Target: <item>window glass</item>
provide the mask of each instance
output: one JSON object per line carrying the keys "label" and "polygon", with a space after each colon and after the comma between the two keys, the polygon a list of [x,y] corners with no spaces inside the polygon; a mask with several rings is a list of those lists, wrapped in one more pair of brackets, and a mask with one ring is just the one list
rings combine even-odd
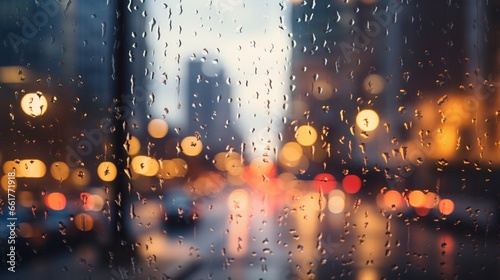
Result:
{"label": "window glass", "polygon": [[500,5],[498,1],[327,0],[83,1],[59,0],[35,1],[22,0],[0,2],[0,137],[0,245],[3,262],[0,279],[341,279],[496,279],[500,277],[498,249],[499,223],[499,166]]}

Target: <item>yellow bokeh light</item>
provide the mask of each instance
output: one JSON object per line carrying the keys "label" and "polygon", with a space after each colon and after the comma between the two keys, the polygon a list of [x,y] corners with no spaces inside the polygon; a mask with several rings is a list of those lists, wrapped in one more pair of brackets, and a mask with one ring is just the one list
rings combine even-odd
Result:
{"label": "yellow bokeh light", "polygon": [[[236,152],[219,152],[214,158],[214,165],[218,170],[223,171],[228,171],[228,166],[229,168],[242,165],[242,159],[240,154]],[[236,161],[237,161],[241,162],[240,163],[239,165]],[[229,165],[227,164],[230,163]]]}
{"label": "yellow bokeh light", "polygon": [[214,158],[213,163],[217,170],[222,171],[226,171],[226,157],[227,153],[223,152],[220,152],[216,154]]}
{"label": "yellow bokeh light", "polygon": [[187,137],[186,137],[182,140],[180,146],[181,144],[182,151],[185,155],[190,156],[196,156],[200,154],[203,148],[203,144],[202,143],[197,137],[193,136],[189,136]]}
{"label": "yellow bokeh light", "polygon": [[370,74],[364,79],[363,83],[363,87],[366,92],[372,94],[377,94],[381,93],[384,89],[385,85],[385,81],[383,77],[377,74]]}
{"label": "yellow bokeh light", "polygon": [[22,173],[23,177],[32,178],[42,178],[46,173],[46,167],[45,163],[40,160],[34,159],[27,159],[21,161],[21,169],[24,169]]}
{"label": "yellow bokeh light", "polygon": [[1,179],[1,184],[2,188],[6,191],[8,191],[9,187],[10,184],[12,190],[14,188],[17,188],[17,180],[14,179],[14,178],[7,175],[3,175]]}
{"label": "yellow bokeh light", "polygon": [[176,177],[184,177],[187,173],[189,168],[187,163],[184,159],[178,158],[173,158],[172,160],[174,163],[176,167],[176,171],[177,171]]}
{"label": "yellow bokeh light", "polygon": [[134,136],[132,136],[129,141],[128,139],[124,144],[125,149],[129,155],[136,155],[140,150],[140,146],[141,148],[140,142],[138,138]]}
{"label": "yellow bokeh light", "polygon": [[30,116],[35,117],[43,115],[46,112],[48,104],[47,100],[40,91],[36,93],[29,93],[23,96],[21,100],[21,107],[24,113]]}
{"label": "yellow bokeh light", "polygon": [[309,160],[307,156],[304,155],[303,154],[298,162],[286,162],[280,161],[280,164],[282,168],[283,166],[285,172],[288,172],[293,174],[297,174],[302,173],[309,168],[310,161]]}
{"label": "yellow bokeh light", "polygon": [[238,158],[234,159],[233,157],[232,159],[228,159],[226,162],[226,169],[228,173],[228,174],[236,176],[240,175],[244,171],[244,167],[242,161]]}
{"label": "yellow bokeh light", "polygon": [[288,166],[292,165],[296,165],[300,159],[303,153],[302,146],[296,142],[287,142],[282,148],[279,155],[279,160],[281,164],[288,165]]}
{"label": "yellow bokeh light", "polygon": [[[358,277],[355,279],[364,280],[372,280],[381,279],[377,269],[369,268],[361,268],[360,270],[359,268]],[[366,2],[370,2],[368,1],[363,1]],[[375,1],[370,1],[373,2],[377,2]]]}
{"label": "yellow bokeh light", "polygon": [[[6,161],[3,165],[3,171],[6,175],[8,172],[12,172],[15,168],[16,172],[18,168],[19,170],[19,164],[14,161]],[[20,177],[17,175],[17,171],[16,173],[16,177]],[[19,162],[20,164],[20,161]]]}
{"label": "yellow bokeh light", "polygon": [[151,137],[156,138],[162,138],[166,136],[168,132],[168,125],[164,120],[160,119],[154,119],[149,122],[147,129]]}
{"label": "yellow bokeh light", "polygon": [[173,160],[162,160],[160,166],[160,171],[158,174],[159,177],[165,179],[171,179],[178,176],[180,170],[176,164]]}
{"label": "yellow bokeh light", "polygon": [[70,175],[70,178],[71,182],[80,187],[86,185],[90,182],[91,177],[90,174],[87,169],[82,167],[78,167],[78,168],[73,169]]}
{"label": "yellow bokeh light", "polygon": [[20,178],[24,177],[25,178],[40,178],[44,176],[46,172],[46,168],[45,163],[39,160],[35,159],[28,159],[24,160],[6,161],[3,166],[4,173],[8,173],[15,169],[16,171],[16,177]]}
{"label": "yellow bokeh light", "polygon": [[158,174],[159,170],[159,164],[157,160],[153,158],[145,156],[137,156],[132,159],[131,165],[134,172],[141,175],[146,176],[154,176]]}
{"label": "yellow bokeh light", "polygon": [[76,228],[80,230],[81,231],[88,231],[92,230],[94,222],[92,217],[90,215],[83,213],[82,213],[75,216],[74,221]]}
{"label": "yellow bokeh light", "polygon": [[107,161],[100,163],[97,169],[97,172],[100,179],[106,182],[110,182],[114,180],[116,178],[117,174],[117,169],[114,163]]}
{"label": "yellow bokeh light", "polygon": [[232,211],[246,211],[249,205],[249,196],[247,192],[243,189],[235,189],[237,190],[232,191],[228,197],[227,202],[228,208]]}
{"label": "yellow bokeh light", "polygon": [[433,143],[435,150],[432,156],[439,158],[453,158],[457,155],[456,151],[457,147],[457,140],[460,135],[459,131],[455,127],[448,125],[439,128],[431,133],[434,143]]}
{"label": "yellow bokeh light", "polygon": [[64,162],[53,162],[50,168],[50,172],[53,178],[59,181],[61,181],[65,180],[69,177],[70,173],[70,170],[68,165]]}
{"label": "yellow bokeh light", "polygon": [[376,129],[378,127],[379,123],[379,118],[378,114],[374,111],[370,109],[366,109],[359,112],[356,117],[356,123],[358,127],[364,131],[372,131]]}
{"label": "yellow bokeh light", "polygon": [[295,137],[298,143],[303,146],[310,146],[314,144],[317,139],[317,134],[316,130],[312,127],[308,125],[303,125],[298,128],[295,134]]}

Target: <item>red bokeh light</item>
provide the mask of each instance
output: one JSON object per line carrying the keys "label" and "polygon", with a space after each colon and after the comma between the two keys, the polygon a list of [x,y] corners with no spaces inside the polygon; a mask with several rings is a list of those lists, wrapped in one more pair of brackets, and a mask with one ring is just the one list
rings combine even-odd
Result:
{"label": "red bokeh light", "polygon": [[342,187],[346,193],[348,193],[353,194],[358,192],[361,188],[362,183],[360,178],[356,175],[347,175],[342,181]]}
{"label": "red bokeh light", "polygon": [[328,173],[323,173],[316,175],[314,178],[313,185],[315,189],[319,191],[321,189],[323,193],[327,193],[336,188],[337,182],[334,176]]}

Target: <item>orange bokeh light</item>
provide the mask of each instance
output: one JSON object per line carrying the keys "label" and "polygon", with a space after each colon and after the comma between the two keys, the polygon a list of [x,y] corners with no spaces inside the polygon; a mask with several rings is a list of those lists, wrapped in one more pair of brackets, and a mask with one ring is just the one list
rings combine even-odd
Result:
{"label": "orange bokeh light", "polygon": [[417,190],[411,192],[408,197],[409,199],[409,204],[413,207],[417,208],[422,207],[424,207],[426,203],[426,195],[421,191]]}
{"label": "orange bokeh light", "polygon": [[92,217],[90,215],[83,213],[82,213],[75,216],[74,221],[76,228],[80,230],[81,231],[88,231],[92,230],[94,222]]}
{"label": "orange bokeh light", "polygon": [[59,211],[64,209],[66,205],[66,198],[63,193],[55,192],[53,193],[51,193],[45,197],[45,202],[47,206],[48,207],[53,210]]}
{"label": "orange bokeh light", "polygon": [[454,210],[454,203],[452,200],[448,199],[444,199],[439,202],[439,210],[443,215],[447,215],[451,214]]}
{"label": "orange bokeh light", "polygon": [[421,207],[416,207],[415,210],[416,214],[419,216],[423,217],[428,215],[430,211],[430,209],[429,208]]}
{"label": "orange bokeh light", "polygon": [[384,205],[387,207],[397,209],[402,205],[403,199],[402,195],[397,191],[395,190],[390,190],[385,193],[383,197]]}
{"label": "orange bokeh light", "polygon": [[436,193],[432,192],[428,192],[426,195],[426,200],[425,207],[428,208],[433,208],[437,206],[438,206],[439,202],[439,197]]}

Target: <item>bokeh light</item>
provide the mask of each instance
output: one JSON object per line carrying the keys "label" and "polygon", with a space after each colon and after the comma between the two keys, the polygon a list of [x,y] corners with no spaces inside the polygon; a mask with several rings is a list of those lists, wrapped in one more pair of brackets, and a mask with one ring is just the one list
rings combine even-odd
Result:
{"label": "bokeh light", "polygon": [[51,165],[50,170],[51,176],[55,179],[59,181],[63,181],[67,179],[68,178],[70,174],[70,170],[68,165],[64,162],[53,162]]}
{"label": "bokeh light", "polygon": [[158,174],[159,170],[159,164],[157,160],[153,158],[146,156],[145,156],[140,155],[133,158],[131,164],[132,168],[134,172],[140,175],[147,176],[154,176]]}
{"label": "bokeh light", "polygon": [[203,148],[203,143],[197,137],[193,136],[190,136],[186,137],[182,140],[180,146],[181,144],[182,151],[185,155],[190,156],[196,156],[200,154]]}
{"label": "bokeh light", "polygon": [[79,213],[81,214],[77,214],[74,218],[74,223],[76,228],[81,231],[91,231],[93,227],[94,223],[94,222],[93,218],[89,215],[84,213]]}
{"label": "bokeh light", "polygon": [[48,104],[47,100],[44,95],[40,92],[36,92],[38,93],[29,93],[25,94],[21,100],[21,107],[24,113],[30,116],[35,117],[43,115],[46,112]]}
{"label": "bokeh light", "polygon": [[445,158],[450,159],[456,157],[457,141],[460,136],[459,129],[453,126],[449,125],[445,125],[440,127],[436,130],[431,133],[432,138],[434,147],[434,152],[432,153],[434,158]]}
{"label": "bokeh light", "polygon": [[99,177],[102,181],[109,182],[113,181],[116,178],[117,174],[117,169],[114,163],[112,162],[106,161],[101,163],[100,163],[97,169],[97,172]]}
{"label": "bokeh light", "polygon": [[342,191],[337,189],[330,192],[328,196],[329,197],[328,202],[328,208],[331,213],[336,214],[341,213],[344,211],[345,205],[345,195]]}
{"label": "bokeh light", "polygon": [[185,160],[179,158],[175,158],[171,160],[162,160],[160,163],[160,170],[158,174],[158,177],[166,179],[171,179],[175,177],[181,177],[185,176],[188,170],[188,166]]}
{"label": "bokeh light", "polygon": [[326,173],[321,173],[317,175],[316,175],[313,180],[313,185],[315,189],[323,191],[325,193],[327,193],[336,188],[337,182],[335,178],[332,174]]}
{"label": "bokeh light", "polygon": [[356,175],[351,174],[344,177],[342,181],[342,187],[346,193],[352,194],[356,193],[361,189],[362,183],[361,179]]}
{"label": "bokeh light", "polygon": [[177,177],[178,171],[178,169],[175,163],[171,160],[162,160],[160,163],[160,171],[158,174],[159,177],[165,179],[173,179],[171,178]]}
{"label": "bokeh light", "polygon": [[[6,174],[14,170],[15,168],[17,174],[17,168],[18,169],[19,169],[19,165],[20,161],[18,161],[19,163],[14,162],[16,161],[10,160],[12,161],[8,161],[4,162],[3,166],[3,170],[4,174]],[[16,174],[16,175],[18,178],[19,176]]]}
{"label": "bokeh light", "polygon": [[81,187],[86,185],[90,182],[91,176],[89,172],[86,168],[82,167],[79,167],[72,170],[70,175],[70,179],[73,184],[78,187]]}
{"label": "bokeh light", "polygon": [[373,110],[369,109],[367,109],[359,112],[356,117],[356,123],[359,128],[364,131],[372,131],[376,129],[378,127],[379,123],[379,117],[377,113]]}
{"label": "bokeh light", "polygon": [[438,206],[439,202],[439,197],[436,193],[432,192],[428,192],[427,194],[426,192],[426,198],[425,196],[426,201],[425,203],[425,207],[430,209]]}
{"label": "bokeh light", "polygon": [[97,211],[101,211],[104,206],[104,200],[101,196],[94,194],[92,194],[91,197],[93,204],[91,209],[88,210]]}
{"label": "bokeh light", "polygon": [[249,166],[245,167],[244,172],[242,175],[248,184],[253,187],[261,187],[267,183],[271,180],[276,177],[277,173],[276,167],[273,162],[263,158],[255,158],[250,162]]}
{"label": "bokeh light", "polygon": [[237,157],[231,157],[226,159],[225,169],[228,173],[230,175],[237,176],[241,175],[244,171],[244,166],[242,161],[240,157],[239,156]]}
{"label": "bokeh light", "polygon": [[317,139],[317,134],[316,130],[312,127],[308,125],[304,125],[302,126],[301,126],[296,130],[295,137],[298,143],[303,146],[310,146],[314,144]]}
{"label": "bokeh light", "polygon": [[133,136],[128,140],[124,143],[124,145],[125,149],[129,155],[135,155],[139,153],[141,147],[140,142],[138,138],[134,136]]}
{"label": "bokeh light", "polygon": [[80,192],[80,197],[79,197],[85,211],[89,211],[94,209],[94,200],[92,194],[87,192],[82,192],[81,194]]}
{"label": "bokeh light", "polygon": [[384,205],[388,208],[396,210],[397,209],[399,209],[403,202],[403,198],[401,194],[398,191],[394,190],[388,190],[383,196]]}
{"label": "bokeh light", "polygon": [[225,179],[219,173],[215,172],[206,172],[197,178],[190,184],[185,184],[185,189],[188,194],[192,194],[193,193],[199,196],[206,196],[218,193],[224,189],[225,185]]}
{"label": "bokeh light", "polygon": [[331,84],[327,82],[322,80],[319,80],[314,83],[313,93],[312,95],[317,99],[322,101],[330,99],[332,97],[333,93],[332,85]]}
{"label": "bokeh light", "polygon": [[36,159],[27,159],[23,160],[6,161],[3,166],[4,173],[11,172],[14,168],[16,171],[16,178],[41,178],[45,175],[46,171],[46,167],[45,163],[40,160]]}
{"label": "bokeh light", "polygon": [[[1,185],[3,190],[8,191],[9,185],[9,179],[10,181],[11,185],[17,187],[17,180],[15,179],[9,178],[9,176],[7,175],[3,175],[1,178]],[[13,183],[15,184],[12,184]]]}
{"label": "bokeh light", "polygon": [[25,159],[27,160],[22,160],[20,164],[21,165],[21,169],[16,172],[16,176],[18,177],[35,178],[42,178],[46,173],[46,166],[44,162],[40,160],[36,159]]}
{"label": "bokeh light", "polygon": [[450,215],[454,210],[454,203],[452,200],[448,199],[442,199],[439,203],[439,210],[441,214],[446,215]]}
{"label": "bokeh light", "polygon": [[149,122],[147,129],[151,137],[156,138],[162,138],[166,136],[168,132],[168,124],[162,119],[154,119]]}
{"label": "bokeh light", "polygon": [[284,166],[292,167],[296,166],[299,162],[303,154],[303,150],[301,145],[299,143],[295,142],[288,142],[282,147],[279,153],[278,159],[280,164]]}
{"label": "bokeh light", "polygon": [[414,190],[416,191],[411,191],[408,197],[409,201],[409,204],[413,207],[417,208],[421,208],[425,206],[426,202],[426,196],[423,192],[419,190]]}
{"label": "bokeh light", "polygon": [[86,211],[99,211],[103,208],[104,204],[104,200],[101,196],[94,194],[92,194],[87,192],[83,192],[81,193],[80,194],[80,201],[81,201],[83,205],[83,209]]}
{"label": "bokeh light", "polygon": [[383,77],[377,74],[370,74],[364,79],[363,83],[363,87],[366,92],[372,94],[378,94],[382,92],[384,90],[385,86],[385,81]]}
{"label": "bokeh light", "polygon": [[228,197],[227,202],[228,208],[232,211],[238,212],[239,211],[246,211],[249,205],[249,196],[247,192],[243,189],[237,189],[233,191],[232,191]]}
{"label": "bokeh light", "polygon": [[430,209],[425,207],[415,207],[414,209],[416,214],[419,216],[423,217],[428,215],[430,211]]}
{"label": "bokeh light", "polygon": [[45,196],[45,202],[47,206],[48,207],[53,210],[60,211],[58,210],[63,210],[66,206],[66,198],[63,193],[58,192],[54,192],[49,194]]}
{"label": "bokeh light", "polygon": [[29,191],[20,191],[18,192],[17,193],[17,198],[16,196],[17,201],[20,205],[24,207],[31,208],[34,204],[35,203],[34,200],[33,193]]}
{"label": "bokeh light", "polygon": [[187,163],[184,159],[178,158],[173,158],[172,160],[174,163],[176,167],[176,177],[184,177],[187,173],[189,168]]}

